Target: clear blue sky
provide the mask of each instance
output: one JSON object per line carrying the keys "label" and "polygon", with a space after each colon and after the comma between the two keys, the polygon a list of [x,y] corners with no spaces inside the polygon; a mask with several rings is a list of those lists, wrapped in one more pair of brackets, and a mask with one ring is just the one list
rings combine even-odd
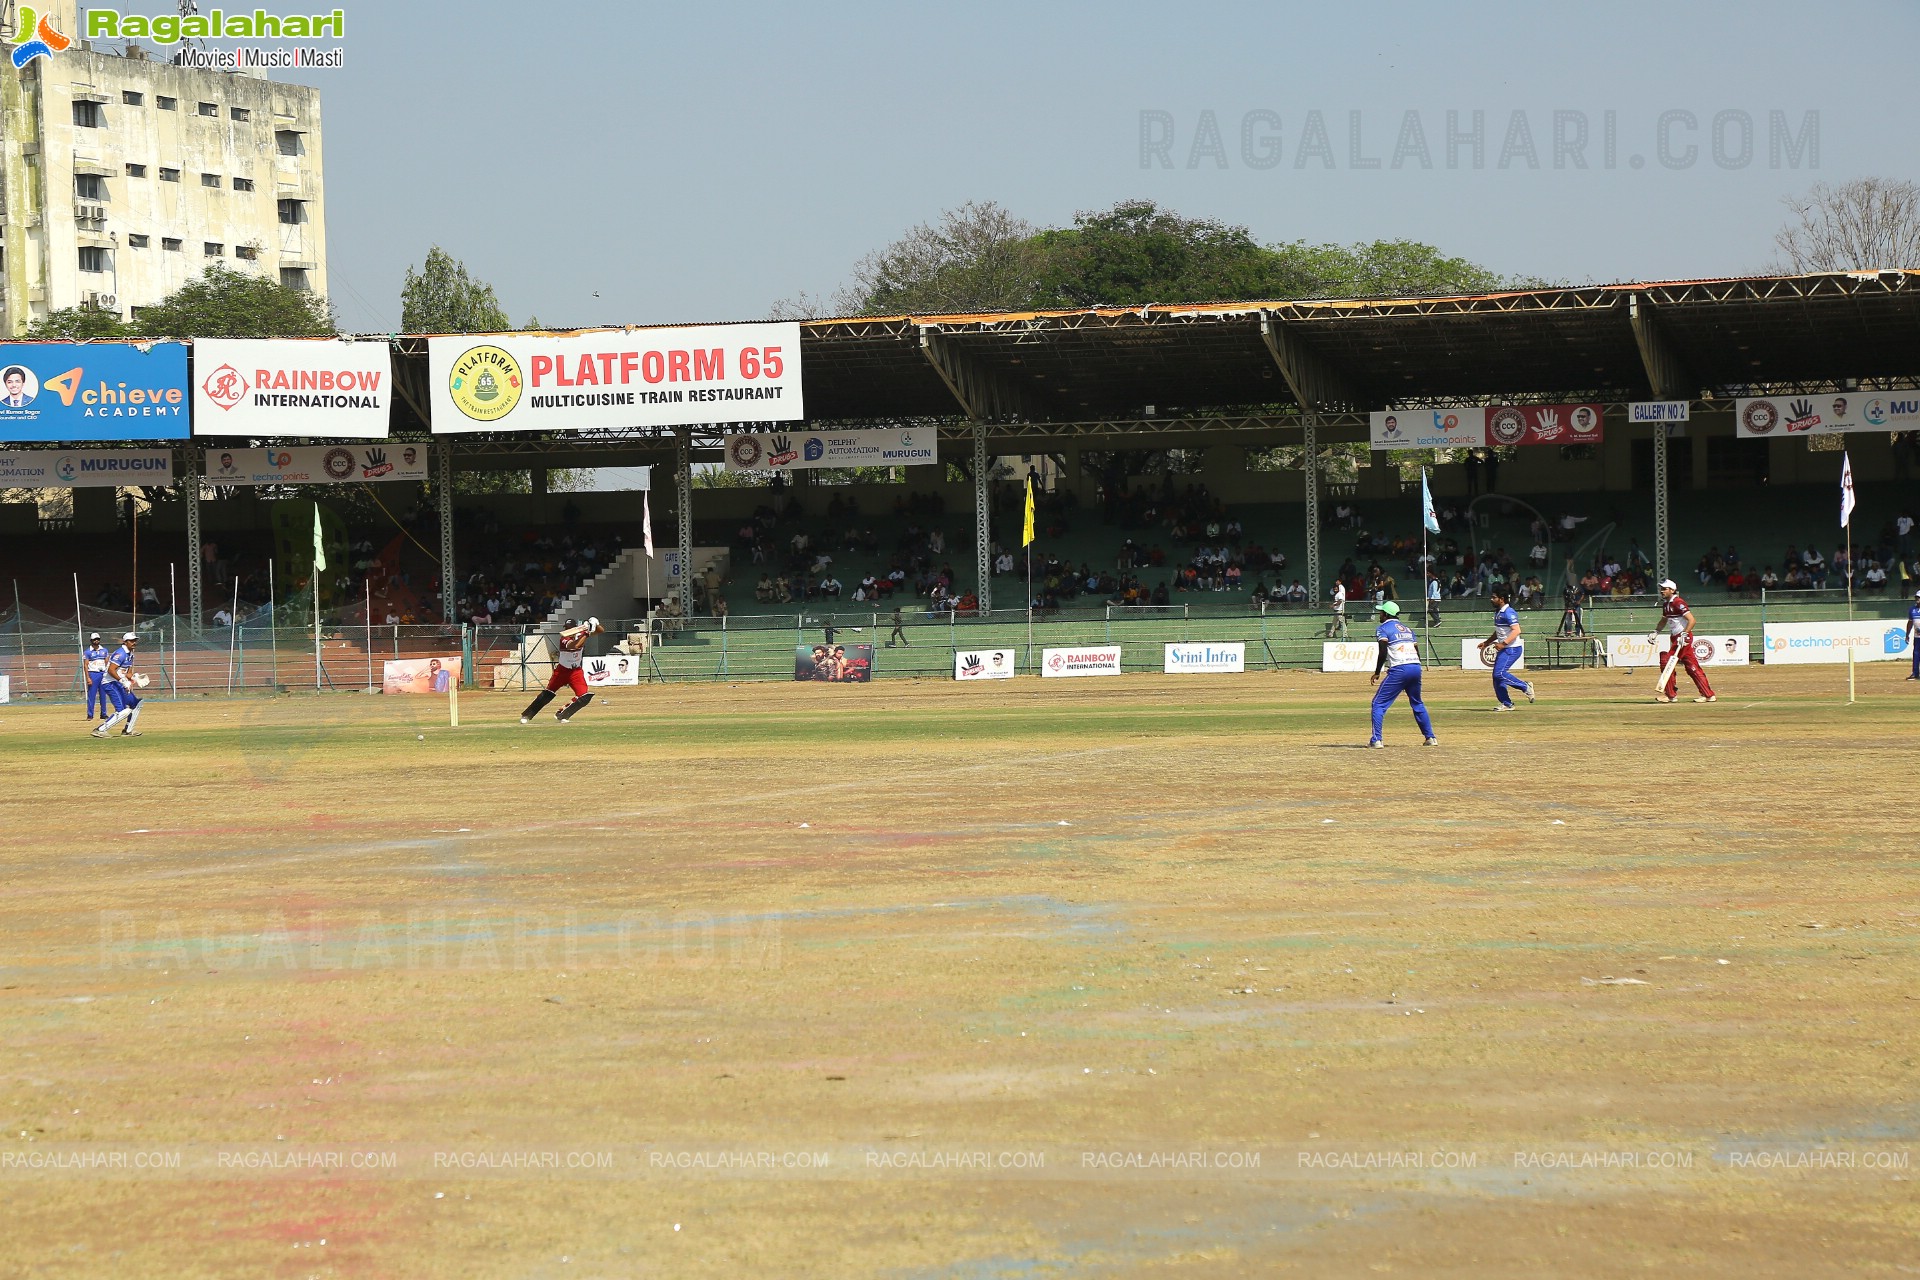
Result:
{"label": "clear blue sky", "polygon": [[[494,0],[339,0],[349,12],[348,68],[298,77],[324,87],[332,296],[348,330],[395,328],[402,272],[436,241],[496,285],[515,323],[535,314],[551,325],[758,318],[777,297],[832,290],[862,254],[967,199],[994,199],[1040,225],[1141,195],[1187,214],[1246,224],[1261,241],[1420,238],[1500,271],[1583,281],[1735,274],[1767,269],[1786,194],[1866,175],[1920,176],[1920,90],[1907,66],[1920,43],[1920,5],[1908,0],[1691,4],[1354,3],[1272,4],[525,4]],[[1818,114],[1818,168],[1771,163],[1770,114],[1780,111],[1800,146],[1807,112]],[[1711,157],[1713,118],[1744,111],[1756,130],[1749,164],[1724,168]],[[1588,169],[1553,166],[1554,111],[1584,113]],[[1447,167],[1447,110],[1486,113],[1484,168],[1463,148]],[[1171,169],[1141,167],[1142,111],[1172,115]],[[1691,111],[1698,125],[1671,127],[1672,148],[1699,147],[1691,167],[1666,168],[1656,156],[1656,122],[1665,110]],[[1253,110],[1277,113],[1278,129],[1255,117],[1256,143],[1279,137],[1280,165],[1253,168],[1241,155],[1242,123]],[[1496,167],[1515,111],[1524,113],[1540,166]],[[1417,112],[1434,168],[1390,161],[1407,110]],[[1295,168],[1311,111],[1320,111],[1335,164]],[[1228,165],[1205,152],[1188,168],[1203,110],[1214,111]],[[1615,168],[1604,168],[1605,112],[1616,112]],[[1379,168],[1354,167],[1348,129],[1360,112],[1359,155]],[[1723,152],[1738,159],[1738,116],[1726,125]]]}

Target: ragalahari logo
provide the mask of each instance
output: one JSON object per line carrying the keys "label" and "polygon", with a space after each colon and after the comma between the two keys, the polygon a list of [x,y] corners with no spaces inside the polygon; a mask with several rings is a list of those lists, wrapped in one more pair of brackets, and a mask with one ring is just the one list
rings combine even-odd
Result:
{"label": "ragalahari logo", "polygon": [[202,390],[209,401],[224,410],[230,410],[242,402],[249,388],[244,376],[229,364],[222,364],[203,381]]}
{"label": "ragalahari logo", "polygon": [[22,6],[15,38],[16,47],[12,53],[12,63],[18,69],[23,69],[37,58],[51,58],[54,53],[66,50],[72,43],[71,39],[54,29],[46,18],[38,15],[32,8]]}

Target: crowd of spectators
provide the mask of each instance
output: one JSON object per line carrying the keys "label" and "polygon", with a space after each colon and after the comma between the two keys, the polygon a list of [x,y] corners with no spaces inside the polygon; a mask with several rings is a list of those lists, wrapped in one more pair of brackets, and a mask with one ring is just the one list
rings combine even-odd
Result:
{"label": "crowd of spectators", "polygon": [[957,576],[948,555],[944,500],[939,494],[905,493],[893,502],[893,524],[901,531],[887,550],[856,496],[835,496],[828,502],[819,532],[799,526],[794,507],[784,504],[786,518],[771,504],[761,504],[736,533],[736,543],[745,548],[750,564],[760,567],[754,595],[758,603],[781,605],[825,600],[864,608],[895,607],[908,596],[924,600],[927,613],[978,611],[977,597],[956,590]]}
{"label": "crowd of spectators", "polygon": [[477,625],[533,625],[544,621],[567,597],[619,555],[622,547],[619,537],[575,531],[527,530],[509,545],[480,550],[467,557],[469,566],[477,564],[458,585],[457,616]]}

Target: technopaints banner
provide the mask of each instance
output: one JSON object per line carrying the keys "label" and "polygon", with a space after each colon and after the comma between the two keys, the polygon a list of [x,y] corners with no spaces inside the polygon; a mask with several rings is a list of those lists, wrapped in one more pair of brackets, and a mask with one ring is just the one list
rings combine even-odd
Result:
{"label": "technopaints banner", "polygon": [[1763,637],[1765,664],[1830,664],[1847,662],[1850,654],[1856,662],[1901,660],[1909,654],[1905,621],[1897,619],[1864,619],[1853,622],[1822,622],[1766,624]]}
{"label": "technopaints banner", "polygon": [[203,473],[214,484],[242,485],[322,484],[385,481],[425,482],[428,478],[428,448],[423,444],[384,444],[352,446],[306,446],[261,449],[205,450]]}
{"label": "technopaints banner", "polygon": [[98,343],[76,344],[0,344],[0,441],[69,441],[170,440],[187,438],[189,428],[186,345],[169,341],[146,344]]}

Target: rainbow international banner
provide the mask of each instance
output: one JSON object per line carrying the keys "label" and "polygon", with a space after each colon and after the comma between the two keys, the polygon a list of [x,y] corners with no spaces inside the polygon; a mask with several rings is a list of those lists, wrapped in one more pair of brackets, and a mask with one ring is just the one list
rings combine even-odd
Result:
{"label": "rainbow international banner", "polygon": [[437,337],[428,340],[433,430],[436,434],[501,431],[542,431],[722,423],[795,421],[805,418],[801,376],[800,329],[798,323],[764,323],[544,334]]}
{"label": "rainbow international banner", "polygon": [[241,486],[399,481],[425,482],[428,478],[429,460],[427,445],[383,443],[348,446],[295,446],[260,449],[205,449],[203,474],[210,483]]}
{"label": "rainbow international banner", "polygon": [[1920,428],[1920,389],[1869,393],[1737,398],[1735,402],[1736,435],[1743,438],[1766,438],[1775,436],[1814,435],[1870,431],[1904,431]]}
{"label": "rainbow international banner", "polygon": [[185,439],[189,431],[187,345],[175,342],[131,343],[86,343],[0,344],[0,441],[92,441]]}
{"label": "rainbow international banner", "polygon": [[0,489],[78,488],[136,486],[169,486],[173,483],[172,450],[69,451],[52,450],[0,453]]}
{"label": "rainbow international banner", "polygon": [[388,341],[198,339],[194,345],[193,435],[200,436],[238,436],[275,439],[384,439],[388,434],[392,386],[391,349]]}
{"label": "rainbow international banner", "polygon": [[1106,676],[1122,674],[1121,649],[1118,645],[1075,649],[1065,648],[1048,648],[1043,650],[1039,673],[1044,677],[1053,678]]}

